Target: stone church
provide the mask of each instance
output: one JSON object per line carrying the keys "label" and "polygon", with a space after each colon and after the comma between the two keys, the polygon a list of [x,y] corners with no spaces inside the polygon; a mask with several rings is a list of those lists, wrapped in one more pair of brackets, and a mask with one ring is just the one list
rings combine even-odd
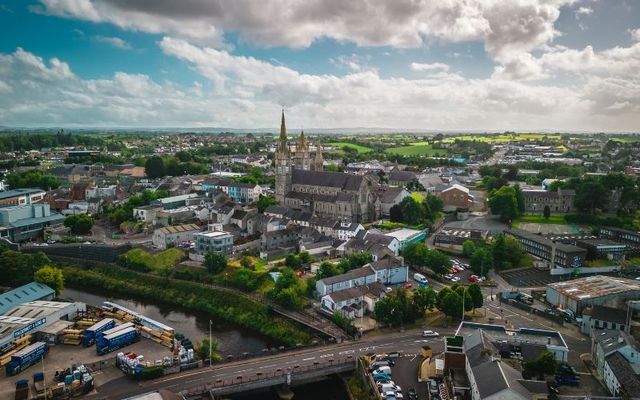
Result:
{"label": "stone church", "polygon": [[368,222],[378,218],[380,211],[380,202],[372,189],[373,183],[367,177],[338,172],[323,172],[323,159],[321,146],[318,144],[315,156],[311,157],[308,144],[302,131],[293,148],[287,140],[284,110],[282,114],[279,142],[276,152],[276,200],[283,206],[295,209],[311,211],[315,216],[322,218],[329,218],[346,222]]}

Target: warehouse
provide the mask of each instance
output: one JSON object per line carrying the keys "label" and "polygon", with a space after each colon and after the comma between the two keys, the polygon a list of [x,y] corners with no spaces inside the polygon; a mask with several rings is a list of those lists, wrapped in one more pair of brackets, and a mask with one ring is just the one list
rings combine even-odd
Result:
{"label": "warehouse", "polygon": [[34,282],[21,286],[1,294],[0,295],[0,316],[12,308],[18,305],[28,302],[40,300],[51,300],[55,297],[55,292],[53,289],[42,283]]}
{"label": "warehouse", "polygon": [[616,304],[620,304],[627,300],[636,300],[640,299],[640,282],[634,280],[600,275],[587,277],[568,281],[557,282],[547,285],[546,294],[547,301],[559,308],[572,310],[576,315],[580,315],[586,307],[595,305]]}
{"label": "warehouse", "polygon": [[14,307],[4,314],[0,316],[0,353],[12,348],[15,340],[28,334],[39,332],[61,320],[70,320],[75,319],[79,312],[86,312],[86,305],[83,303],[72,303],[48,301],[32,301]]}

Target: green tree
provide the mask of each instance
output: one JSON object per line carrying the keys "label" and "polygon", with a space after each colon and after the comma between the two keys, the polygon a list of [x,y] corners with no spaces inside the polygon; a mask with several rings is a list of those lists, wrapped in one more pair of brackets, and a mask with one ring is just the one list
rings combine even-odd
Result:
{"label": "green tree", "polygon": [[518,205],[514,188],[509,186],[504,186],[499,189],[491,191],[488,198],[488,203],[492,213],[495,215],[499,215],[503,221],[507,222],[511,221],[519,215],[518,209]]}
{"label": "green tree", "polygon": [[64,289],[64,280],[62,270],[56,268],[51,266],[44,266],[37,270],[34,275],[34,280],[37,282],[42,283],[50,287],[55,290],[56,296],[59,296]]}
{"label": "green tree", "polygon": [[44,253],[40,252],[33,254],[22,253],[10,250],[5,250],[0,255],[0,261],[2,281],[5,285],[14,286],[18,286],[26,284],[33,281],[34,273],[40,268],[52,262]]}
{"label": "green tree", "polygon": [[195,352],[198,358],[202,360],[206,360],[210,359],[212,363],[221,360],[221,358],[217,351],[219,343],[214,339],[211,340],[211,348],[209,345],[209,338],[205,338],[195,346]]}
{"label": "green tree", "polygon": [[352,269],[361,267],[373,261],[373,256],[368,252],[357,252],[347,256],[351,264]]}
{"label": "green tree", "polygon": [[462,318],[462,300],[461,296],[457,293],[453,291],[449,291],[443,298],[441,302],[441,306],[440,310],[446,315],[451,317]]}
{"label": "green tree", "polygon": [[377,321],[392,325],[401,325],[405,323],[412,323],[421,313],[418,306],[404,289],[398,289],[388,294],[382,299],[377,302],[374,311]]}
{"label": "green tree", "polygon": [[491,268],[493,264],[493,257],[491,252],[489,248],[480,247],[475,250],[470,259],[470,265],[474,273],[479,274],[486,274],[487,270]]}
{"label": "green tree", "polygon": [[524,213],[525,209],[525,200],[523,192],[519,184],[515,184],[513,187],[517,205],[518,213],[520,214]]}
{"label": "green tree", "polygon": [[551,214],[551,210],[549,206],[547,205],[546,204],[543,210],[543,215],[546,221],[547,220],[550,218]]}
{"label": "green tree", "polygon": [[437,250],[427,250],[426,257],[424,263],[425,266],[433,271],[434,273],[442,275],[447,273],[451,266],[451,261],[447,255]]}
{"label": "green tree", "polygon": [[467,240],[463,242],[463,247],[462,252],[464,257],[471,257],[471,256],[474,252],[476,248],[475,244],[472,240]]}
{"label": "green tree", "polygon": [[270,196],[266,196],[260,195],[257,204],[257,208],[259,213],[264,213],[264,212],[269,206],[278,204],[274,197]]}
{"label": "green tree", "polygon": [[301,265],[302,263],[300,259],[297,255],[293,253],[290,253],[286,255],[285,260],[285,265],[290,268],[294,269],[298,269]]}
{"label": "green tree", "polygon": [[320,265],[318,270],[317,277],[319,279],[329,278],[328,277],[339,275],[343,273],[341,269],[339,268],[337,264],[331,263],[324,260]]}
{"label": "green tree", "polygon": [[86,214],[81,214],[77,215],[70,215],[66,217],[64,221],[64,225],[69,228],[72,234],[80,235],[84,235],[88,234],[91,230],[93,226],[93,218]]}
{"label": "green tree", "polygon": [[413,300],[419,310],[420,314],[424,313],[425,309],[430,309],[434,307],[436,302],[436,293],[430,285],[429,287],[425,288],[420,288],[416,289],[413,293]]}
{"label": "green tree", "polygon": [[404,223],[418,224],[423,222],[425,218],[425,208],[411,196],[408,196],[401,201],[400,206],[402,213]]}
{"label": "green tree", "polygon": [[289,268],[284,268],[276,282],[271,292],[271,296],[279,303],[288,308],[299,309],[303,307],[305,303],[303,296],[303,288],[300,280],[293,269]]}
{"label": "green tree", "polygon": [[227,266],[227,257],[223,254],[218,252],[210,251],[205,254],[204,263],[205,268],[212,274],[217,274],[223,271]]}
{"label": "green tree", "polygon": [[426,255],[429,249],[422,243],[410,243],[403,248],[402,253],[406,263],[412,267],[417,268],[424,267],[425,263]]}
{"label": "green tree", "polygon": [[165,169],[164,162],[162,158],[158,156],[151,156],[145,163],[145,172],[147,176],[152,179],[162,177],[165,175]]}
{"label": "green tree", "polygon": [[526,379],[530,379],[536,377],[540,380],[544,380],[545,375],[554,375],[558,367],[558,364],[552,352],[545,351],[540,354],[536,360],[529,362],[525,362],[523,365],[523,376]]}
{"label": "green tree", "polygon": [[470,296],[473,307],[474,310],[483,306],[484,300],[484,296],[482,292],[481,288],[477,283],[473,283],[468,287],[467,292]]}
{"label": "green tree", "polygon": [[431,211],[434,214],[443,210],[444,206],[443,200],[437,196],[430,193],[428,193],[424,201],[428,204]]}
{"label": "green tree", "polygon": [[609,194],[604,186],[600,181],[594,179],[590,179],[581,183],[576,189],[576,193],[574,199],[574,205],[580,212],[592,214],[594,213],[596,209],[602,209],[606,207],[608,200]]}
{"label": "green tree", "polygon": [[389,218],[391,222],[402,222],[403,220],[402,210],[399,204],[394,204],[390,209],[389,214],[390,214]]}

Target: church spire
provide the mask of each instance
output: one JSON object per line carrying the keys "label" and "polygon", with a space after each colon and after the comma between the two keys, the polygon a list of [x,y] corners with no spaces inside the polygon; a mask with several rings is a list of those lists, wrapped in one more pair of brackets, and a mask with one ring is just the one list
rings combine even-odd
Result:
{"label": "church spire", "polygon": [[301,149],[305,149],[306,147],[306,143],[305,139],[304,132],[302,129],[301,132],[299,139],[299,147],[300,145]]}
{"label": "church spire", "polygon": [[282,109],[281,123],[280,132],[280,140],[286,140],[287,138],[286,127],[285,120],[284,109]]}

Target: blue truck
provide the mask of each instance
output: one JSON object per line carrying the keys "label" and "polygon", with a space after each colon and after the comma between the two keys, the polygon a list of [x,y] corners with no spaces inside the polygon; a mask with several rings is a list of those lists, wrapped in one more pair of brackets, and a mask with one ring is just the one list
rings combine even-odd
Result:
{"label": "blue truck", "polygon": [[25,369],[41,360],[44,357],[48,350],[48,345],[44,342],[36,342],[21,350],[12,355],[10,362],[6,366],[5,368],[7,376],[12,376],[19,373]]}
{"label": "blue truck", "polygon": [[115,321],[110,318],[105,318],[85,330],[82,337],[82,343],[84,347],[88,347],[95,343],[98,334],[102,332],[110,329],[115,326]]}
{"label": "blue truck", "polygon": [[138,341],[140,336],[138,330],[134,327],[127,327],[129,328],[122,329],[108,335],[100,336],[96,339],[96,350],[98,355],[103,355],[130,344]]}
{"label": "blue truck", "polygon": [[96,340],[99,338],[110,335],[121,330],[136,326],[133,323],[129,322],[126,323],[119,325],[117,325],[114,327],[110,329],[100,332],[99,331],[96,335]]}

